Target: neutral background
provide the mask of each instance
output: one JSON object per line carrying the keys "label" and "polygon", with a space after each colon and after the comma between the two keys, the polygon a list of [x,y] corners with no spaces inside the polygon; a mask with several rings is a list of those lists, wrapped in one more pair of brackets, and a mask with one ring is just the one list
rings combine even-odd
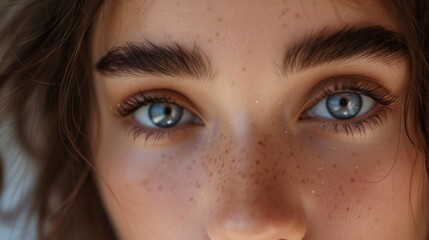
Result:
{"label": "neutral background", "polygon": [[[35,239],[34,221],[31,220],[28,216],[29,199],[31,196],[31,192],[29,192],[35,176],[35,170],[30,161],[26,160],[26,157],[22,155],[16,145],[12,140],[11,135],[4,125],[0,127],[0,151],[4,166],[3,167],[5,174],[5,188],[0,198],[0,240],[30,240]],[[17,209],[21,212],[18,215],[10,214]]]}

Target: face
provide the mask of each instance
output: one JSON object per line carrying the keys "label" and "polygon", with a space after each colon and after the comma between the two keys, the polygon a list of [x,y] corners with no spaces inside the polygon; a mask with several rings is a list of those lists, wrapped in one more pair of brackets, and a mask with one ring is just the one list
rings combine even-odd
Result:
{"label": "face", "polygon": [[406,49],[398,36],[399,29],[393,18],[377,3],[368,0],[357,3],[342,1],[261,1],[135,0],[131,1],[106,1],[95,27],[92,44],[92,54],[98,114],[93,116],[93,142],[97,182],[105,208],[120,239],[209,239],[214,240],[331,239],[411,239],[416,226],[423,232],[428,232],[419,222],[428,190],[422,156],[415,150],[405,132],[403,121],[403,105],[407,80]]}

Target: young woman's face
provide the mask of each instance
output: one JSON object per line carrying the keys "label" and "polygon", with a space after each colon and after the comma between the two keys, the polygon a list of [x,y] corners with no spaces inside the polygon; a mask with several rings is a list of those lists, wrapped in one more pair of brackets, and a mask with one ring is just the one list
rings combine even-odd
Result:
{"label": "young woman's face", "polygon": [[226,240],[369,239],[410,239],[415,226],[425,233],[425,226],[419,226],[428,189],[421,156],[413,148],[404,130],[403,115],[404,90],[407,82],[406,51],[395,32],[399,31],[393,18],[375,1],[350,2],[342,1],[267,1],[136,0],[132,1],[107,1],[98,19],[93,37],[92,53],[98,114],[93,115],[93,144],[98,184],[105,207],[120,239],[196,239]]}

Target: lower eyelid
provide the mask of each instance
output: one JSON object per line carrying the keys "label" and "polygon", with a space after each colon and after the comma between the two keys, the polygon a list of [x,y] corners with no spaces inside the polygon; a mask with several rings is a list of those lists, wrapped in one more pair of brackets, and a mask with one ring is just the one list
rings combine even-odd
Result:
{"label": "lower eyelid", "polygon": [[388,119],[389,115],[392,111],[391,107],[383,106],[382,105],[361,116],[356,119],[346,120],[335,120],[323,118],[304,118],[300,121],[305,125],[306,130],[313,132],[317,129],[321,129],[325,132],[332,134],[344,134],[354,136],[358,134],[365,136],[368,130],[375,130],[376,127],[381,127]]}
{"label": "lower eyelid", "polygon": [[199,125],[188,123],[183,124],[176,127],[161,129],[163,128],[148,128],[141,125],[132,120],[129,120],[124,123],[128,133],[138,145],[147,146],[161,146],[180,142],[192,136],[199,130],[201,126]]}

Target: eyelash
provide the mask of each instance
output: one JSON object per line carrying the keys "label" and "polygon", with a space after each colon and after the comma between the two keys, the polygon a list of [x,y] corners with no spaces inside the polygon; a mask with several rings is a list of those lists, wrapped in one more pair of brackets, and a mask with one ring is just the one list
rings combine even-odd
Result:
{"label": "eyelash", "polygon": [[[165,93],[155,92],[148,93],[148,92],[141,91],[136,94],[122,101],[122,104],[117,105],[117,111],[120,117],[127,117],[135,111],[141,107],[156,103],[165,103],[176,104],[181,107],[184,107],[178,103],[176,99]],[[149,141],[156,143],[163,140],[179,135],[185,131],[184,127],[177,127],[166,129],[158,128],[160,129],[152,129],[141,126],[133,121],[130,131],[130,135],[131,133],[135,139],[142,135],[145,137],[145,144]]]}
{"label": "eyelash", "polygon": [[[356,132],[361,135],[366,135],[366,126],[372,128],[381,125],[383,121],[387,119],[388,114],[392,109],[388,107],[397,100],[397,96],[392,95],[389,91],[382,86],[373,82],[371,84],[369,81],[360,79],[353,79],[356,77],[348,77],[340,76],[327,80],[326,84],[321,83],[321,87],[316,88],[320,93],[312,103],[310,108],[303,112],[306,113],[319,102],[333,94],[340,92],[353,92],[367,96],[375,100],[375,101],[382,106],[376,111],[363,118],[348,120],[325,120],[317,123],[317,126],[321,127],[326,130],[336,134],[341,132],[342,129],[347,136],[351,135],[354,136]],[[306,120],[307,116],[305,114],[299,120]],[[369,110],[373,112],[373,109]]]}
{"label": "eyelash", "polygon": [[[306,121],[312,119],[305,114],[319,102],[333,94],[340,92],[355,92],[370,97],[375,100],[378,104],[383,105],[377,111],[357,120],[326,120],[322,121],[318,120],[316,125],[324,129],[333,133],[340,133],[342,129],[346,134],[354,136],[355,132],[365,135],[367,126],[371,128],[375,126],[379,126],[386,118],[390,110],[389,106],[395,102],[397,98],[381,85],[367,81],[357,80],[350,77],[337,77],[323,82],[317,87],[315,92],[319,92],[314,98],[311,93],[312,102],[310,106],[299,119]],[[117,107],[118,114],[122,117],[127,117],[142,106],[158,103],[167,103],[176,104],[181,107],[183,107],[177,100],[167,93],[158,91],[150,92],[141,91],[136,94],[124,100]],[[141,126],[134,122],[131,125],[130,135],[131,133],[135,139],[143,134],[145,137],[145,143],[150,140],[156,143],[164,139],[168,139],[181,134],[187,130],[193,128],[186,128],[186,126],[169,128],[170,129],[152,129]]]}

